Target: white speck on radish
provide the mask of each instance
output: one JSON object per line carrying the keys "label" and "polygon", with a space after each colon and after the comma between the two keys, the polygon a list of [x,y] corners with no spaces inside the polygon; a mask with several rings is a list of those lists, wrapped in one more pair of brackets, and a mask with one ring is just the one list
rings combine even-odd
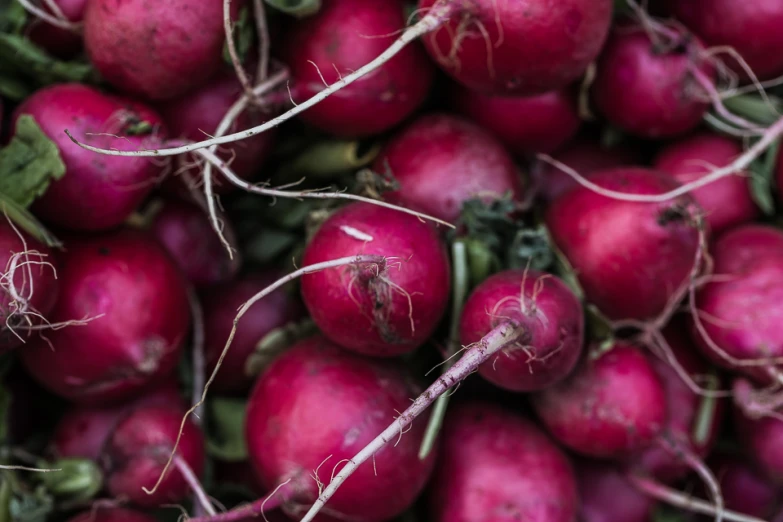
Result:
{"label": "white speck on radish", "polygon": [[369,242],[374,240],[373,236],[371,236],[355,228],[348,226],[344,225],[340,227],[340,228],[344,233],[353,238],[359,240],[366,242]]}

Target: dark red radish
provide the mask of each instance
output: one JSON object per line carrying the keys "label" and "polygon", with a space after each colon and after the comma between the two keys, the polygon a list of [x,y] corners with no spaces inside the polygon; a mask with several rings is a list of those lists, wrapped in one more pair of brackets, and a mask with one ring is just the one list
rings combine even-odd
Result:
{"label": "dark red radish", "polygon": [[578,459],[575,463],[576,472],[578,481],[581,504],[579,520],[583,522],[648,522],[651,518],[656,502],[650,497],[641,492],[630,483],[623,472],[614,464],[596,460]]}
{"label": "dark red radish", "polygon": [[[243,93],[235,72],[232,70],[220,72],[206,84],[195,90],[159,105],[160,110],[172,137],[195,141],[200,141],[214,134],[225,115]],[[249,180],[259,173],[274,144],[274,129],[227,145],[220,146],[217,152],[221,158],[229,164],[233,172],[241,178]],[[191,155],[182,155],[173,175],[168,177],[162,186],[170,192],[181,193],[186,189],[187,185],[182,177],[184,173],[201,186],[201,170],[196,167],[186,167],[199,159]],[[255,126],[266,120],[266,113],[252,105],[239,115],[226,133],[235,133]],[[216,193],[227,193],[235,187],[219,176],[213,176],[213,187]]]}
{"label": "dark red radish", "polygon": [[[222,52],[225,39],[222,1],[174,0],[166,2],[148,2],[144,0],[89,0],[84,18],[84,45],[91,62],[104,79],[121,91],[148,99],[159,100],[172,99],[205,83],[222,65]],[[233,17],[243,2],[238,0],[231,3]]]}
{"label": "dark red radish", "polygon": [[[480,92],[498,94],[531,95],[562,88],[579,78],[601,50],[609,30],[613,3],[609,0],[566,0],[554,3],[543,0],[501,1],[492,0],[451,0],[446,3],[449,9],[446,24],[422,38],[430,55],[448,74],[467,87]],[[438,0],[419,0],[419,8],[425,12],[434,6]]]}
{"label": "dark red radish", "polygon": [[781,504],[780,497],[781,488],[775,485],[766,477],[745,457],[722,454],[710,460],[709,464],[720,483],[721,489],[727,509],[766,520],[773,520],[773,516],[778,512]]}
{"label": "dark red radish", "polygon": [[783,313],[783,232],[770,226],[751,224],[734,228],[721,236],[712,244],[711,253],[714,264],[712,281],[700,288],[696,298],[699,320],[693,333],[697,344],[708,357],[719,365],[764,381],[777,371],[775,364],[748,364],[754,360],[783,356],[783,330],[779,319]]}
{"label": "dark red radish", "polygon": [[579,504],[577,485],[571,463],[558,447],[533,423],[494,404],[479,402],[469,402],[449,409],[443,428],[442,452],[432,485],[431,514],[433,522],[470,522],[481,520],[510,522],[516,520],[535,520],[541,522],[571,522],[576,520]]}
{"label": "dark red radish", "polygon": [[131,150],[157,148],[165,134],[160,117],[150,109],[134,101],[105,94],[91,87],[78,84],[57,84],[37,91],[23,102],[14,113],[15,119],[24,114],[31,115],[47,136],[57,145],[66,168],[65,176],[51,184],[44,195],[35,201],[32,208],[36,215],[59,228],[78,230],[105,230],[121,224],[136,208],[154,187],[162,171],[162,160],[139,157],[133,158],[100,155],[75,145],[63,131],[67,129],[78,140],[92,146]]}
{"label": "dark red radish", "polygon": [[698,70],[710,81],[715,81],[715,68],[703,59],[704,49],[698,41],[685,33],[676,35],[677,41],[653,41],[647,31],[640,26],[623,25],[614,29],[597,63],[597,71],[592,87],[593,99],[600,113],[614,125],[632,134],[647,138],[659,139],[683,134],[698,126],[709,106],[708,96],[693,77],[693,71]]}
{"label": "dark red radish", "polygon": [[577,91],[570,87],[528,97],[512,96],[495,96],[487,95],[459,86],[455,86],[452,103],[453,109],[461,113],[491,132],[504,143],[508,150],[518,156],[523,156],[538,153],[552,153],[568,141],[576,134],[581,122],[577,105]]}
{"label": "dark red radish", "polygon": [[141,512],[120,507],[106,507],[97,505],[67,520],[70,522],[156,522],[157,519]]}
{"label": "dark red radish", "polygon": [[2,275],[0,285],[0,353],[22,345],[32,334],[27,325],[41,325],[41,318],[49,320],[49,314],[54,306],[59,292],[59,282],[56,278],[58,262],[50,248],[31,237],[16,226],[7,218],[0,220],[0,269]]}
{"label": "dark red radish", "polygon": [[[617,145],[611,148],[605,147],[599,142],[585,135],[574,139],[553,154],[554,158],[577,172],[584,177],[590,177],[592,173],[611,168],[641,164],[640,154],[635,148],[624,145]],[[540,160],[533,168],[531,172],[538,196],[545,202],[550,202],[562,194],[579,185],[575,179],[556,167]]]}
{"label": "dark red radish", "polygon": [[621,342],[616,342],[609,348],[594,346],[580,365],[567,379],[541,392],[536,393],[532,398],[533,405],[544,426],[565,446],[582,455],[603,458],[622,459],[652,444],[665,427],[668,412],[665,390],[654,368],[639,349]]}
{"label": "dark red radish", "polygon": [[517,200],[521,199],[523,192],[522,177],[511,157],[498,140],[477,125],[463,118],[437,112],[420,117],[391,138],[374,163],[374,170],[379,173],[390,173],[399,184],[399,190],[384,193],[386,201],[412,208],[449,222],[457,222],[465,201],[479,197],[488,200],[502,197],[509,192]]}
{"label": "dark red radish", "polygon": [[369,265],[350,265],[305,275],[301,279],[302,297],[313,320],[326,337],[352,351],[375,356],[394,356],[411,352],[429,338],[443,315],[449,299],[450,285],[450,268],[448,256],[435,228],[414,216],[363,202],[348,204],[336,212],[324,222],[306,247],[302,263],[308,265],[360,254],[386,256],[385,266]]}
{"label": "dark red radish", "polygon": [[757,419],[751,418],[744,414],[741,407],[734,407],[734,422],[744,449],[755,464],[771,481],[779,486],[783,486],[783,420],[779,419],[780,411],[772,412],[774,416],[765,416]]}
{"label": "dark red radish", "polygon": [[[783,58],[777,50],[783,45],[783,35],[778,29],[783,22],[783,4],[775,0],[759,0],[752,2],[745,2],[741,0],[668,0],[668,10],[680,21],[709,45],[733,48],[744,60],[759,80],[771,79],[783,74]],[[729,54],[720,56],[741,79],[748,80],[748,74]]]}
{"label": "dark red radish", "polygon": [[[658,154],[653,164],[656,169],[669,174],[683,184],[689,183],[704,177],[716,168],[725,167],[743,152],[741,144],[730,138],[718,134],[701,133],[685,138],[663,148]],[[705,220],[714,233],[754,220],[760,213],[751,196],[748,171],[743,170],[692,191],[691,195],[705,212]]]}
{"label": "dark red radish", "polygon": [[513,391],[535,391],[544,389],[563,379],[573,370],[580,356],[584,339],[584,323],[582,307],[578,299],[562,281],[553,275],[535,271],[519,269],[501,272],[486,279],[474,290],[464,305],[460,319],[460,340],[463,347],[477,342],[504,321],[515,320],[525,329],[525,334],[513,344],[493,356],[479,368],[479,374],[499,387]]}
{"label": "dark red radish", "polygon": [[60,419],[50,440],[50,449],[56,458],[85,458],[97,461],[104,444],[119,420],[135,408],[151,405],[166,405],[178,408],[184,413],[187,408],[176,381],[171,380],[145,391],[142,395],[127,402],[104,407],[95,407],[72,405]]}
{"label": "dark red radish", "polygon": [[[295,101],[300,102],[311,97],[325,88],[324,83],[331,84],[373,60],[384,51],[405,27],[406,21],[402,4],[397,0],[376,0],[369,4],[362,0],[332,0],[324,3],[317,15],[299,21],[286,33],[282,43],[282,58],[291,70]],[[433,78],[433,68],[419,44],[414,42],[372,73],[358,80],[299,116],[304,121],[332,135],[356,137],[372,135],[386,130],[401,122],[425,100]]]}
{"label": "dark red radish", "polygon": [[[319,335],[299,342],[270,365],[258,379],[250,396],[246,421],[246,437],[251,460],[265,487],[270,490],[291,479],[279,494],[286,498],[285,511],[294,517],[296,505],[310,505],[320,492],[314,475],[325,484],[340,467],[410,404],[410,398],[417,396],[421,389],[397,362],[381,361],[347,352]],[[426,424],[421,419],[394,444],[389,444],[375,455],[374,462],[361,465],[329,502],[326,511],[333,518],[380,522],[396,517],[409,507],[425,486],[433,467],[436,451],[421,461],[417,456]]]}
{"label": "dark red radish", "polygon": [[190,324],[186,282],[173,262],[155,240],[144,233],[134,230],[122,230],[118,232],[70,240],[59,272],[60,296],[50,316],[52,322],[86,320],[86,324],[46,332],[46,338],[29,344],[20,353],[26,368],[43,386],[63,397],[79,403],[102,404],[131,398],[152,383],[167,377],[177,365]]}
{"label": "dark red radish", "polygon": [[[258,343],[271,331],[303,317],[305,310],[298,298],[285,288],[280,288],[255,303],[238,324],[231,348],[222,362],[221,367],[212,384],[214,390],[221,393],[232,393],[243,392],[249,389],[255,377],[247,374],[245,367],[248,358],[254,351]],[[262,272],[249,274],[238,279],[213,288],[206,292],[201,300],[204,313],[205,355],[208,373],[211,374],[230,334],[237,311],[244,303],[283,275],[275,270],[267,270]]]}
{"label": "dark red radish", "polygon": [[[214,232],[206,210],[192,203],[173,198],[166,201],[162,207],[154,216],[149,228],[150,232],[164,247],[188,280],[197,287],[203,287],[231,280],[239,270],[241,261],[240,253],[236,252],[230,257],[219,237]],[[235,244],[235,237],[232,225],[226,218],[222,216],[223,234],[231,244]]]}
{"label": "dark red radish", "polygon": [[[133,410],[118,422],[104,447],[100,457],[107,490],[113,497],[126,498],[134,504],[146,507],[157,507],[165,504],[178,503],[185,499],[190,492],[190,487],[176,463],[166,474],[157,489],[149,495],[142,488],[152,490],[164,469],[180,430],[182,411],[178,408],[165,405],[148,405]],[[204,438],[200,429],[189,419],[183,427],[174,460],[182,459],[198,478],[203,471],[205,460]]]}
{"label": "dark red radish", "polygon": [[53,4],[57,7],[59,13],[54,14],[47,2],[40,2],[39,9],[51,16],[62,21],[71,26],[71,28],[56,26],[40,19],[35,20],[28,26],[27,37],[33,42],[44,49],[49,53],[60,58],[71,58],[83,48],[83,39],[79,29],[79,24],[83,21],[87,0],[53,0]]}
{"label": "dark red radish", "polygon": [[[547,210],[546,222],[553,240],[575,269],[587,300],[596,305],[609,319],[650,319],[663,312],[670,299],[687,280],[693,269],[699,244],[698,216],[702,211],[687,195],[659,203],[629,202],[598,194],[590,188],[581,186],[566,193],[552,203]],[[590,180],[602,188],[636,195],[656,195],[675,189],[680,185],[669,176],[649,169],[632,167],[622,167],[594,173]]]}

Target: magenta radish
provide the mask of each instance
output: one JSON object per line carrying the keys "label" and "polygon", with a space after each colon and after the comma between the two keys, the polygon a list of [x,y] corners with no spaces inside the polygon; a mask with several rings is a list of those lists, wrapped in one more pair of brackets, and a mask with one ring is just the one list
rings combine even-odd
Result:
{"label": "magenta radish", "polygon": [[492,133],[504,143],[508,150],[519,156],[523,156],[538,153],[551,153],[568,141],[576,134],[581,122],[577,107],[577,91],[570,87],[528,97],[510,96],[493,96],[482,94],[460,86],[455,86],[452,101],[453,109],[463,114]]}
{"label": "magenta radish", "polygon": [[755,419],[751,418],[744,414],[741,407],[734,407],[734,421],[741,441],[745,450],[757,467],[775,484],[783,487],[783,421],[779,417],[779,411],[775,412],[778,416],[766,416]]}
{"label": "magenta radish", "polygon": [[[91,62],[106,80],[121,91],[148,99],[161,100],[175,98],[207,81],[221,66],[224,37],[222,1],[205,2],[194,0],[175,0],[163,3],[134,0],[119,2],[112,0],[89,0],[84,17],[84,45]],[[232,1],[233,14],[237,12],[243,1]]]}
{"label": "magenta radish", "polygon": [[[431,57],[450,75],[468,88],[485,93],[522,95],[531,95],[562,88],[579,78],[598,55],[605,41],[611,21],[612,1],[567,0],[554,4],[540,0],[527,0],[516,2],[449,0],[445,4],[449,18],[443,26],[422,38]],[[419,8],[426,11],[437,5],[437,0],[419,0]]]}
{"label": "magenta radish", "polygon": [[[687,281],[693,269],[699,245],[698,217],[702,211],[689,196],[684,196],[658,203],[630,202],[601,195],[581,185],[558,198],[548,208],[546,222],[554,242],[575,269],[587,300],[595,305],[610,319],[650,319],[663,312],[670,299]],[[680,185],[668,176],[645,168],[623,167],[601,171],[593,175],[590,180],[602,188],[632,194],[656,195],[676,188]]]}
{"label": "magenta radish", "polygon": [[497,353],[480,367],[479,372],[482,376],[499,387],[513,391],[537,391],[548,387],[566,377],[574,368],[582,351],[584,336],[584,320],[580,302],[567,286],[555,276],[531,270],[508,270],[489,277],[475,289],[465,303],[460,320],[460,339],[462,345],[467,346],[477,342],[504,321],[515,320],[525,328],[525,334],[513,344]]}
{"label": "magenta radish", "polygon": [[351,203],[337,211],[322,224],[305,249],[302,264],[307,265],[360,254],[385,256],[388,263],[381,269],[376,265],[350,265],[309,274],[302,277],[301,286],[303,300],[313,320],[326,337],[352,351],[375,356],[394,356],[411,352],[429,338],[443,315],[449,299],[450,268],[445,249],[434,227],[411,215],[365,203]]}
{"label": "magenta radish", "polygon": [[719,481],[727,509],[767,520],[772,520],[774,515],[779,511],[780,503],[780,487],[775,485],[756,468],[747,458],[723,454],[710,460],[710,465]]}
{"label": "magenta radish", "polygon": [[[265,487],[270,490],[290,480],[277,495],[284,499],[286,513],[293,516],[297,504],[311,504],[320,491],[313,473],[321,483],[329,483],[330,476],[410,404],[409,399],[416,396],[420,389],[397,362],[377,360],[349,353],[319,335],[299,342],[275,361],[258,379],[250,397],[246,421],[246,437],[251,460]],[[423,489],[433,468],[435,452],[422,462],[417,456],[426,423],[420,420],[408,431],[375,455],[374,463],[364,463],[330,501],[326,512],[336,518],[380,522],[398,516],[411,504]]]}
{"label": "magenta radish", "polygon": [[[226,355],[212,385],[214,390],[221,393],[232,393],[243,392],[250,388],[254,378],[246,373],[247,359],[254,351],[258,343],[275,328],[279,328],[299,319],[304,315],[304,308],[296,296],[291,295],[287,288],[282,288],[273,292],[250,307],[243,319],[237,325],[237,330],[230,350]],[[270,270],[247,275],[209,290],[203,295],[202,302],[204,316],[205,352],[208,374],[212,372],[229,336],[238,309],[253,296],[268,286],[283,274]]]}
{"label": "magenta radish", "polygon": [[61,269],[58,274],[60,283],[60,296],[50,316],[51,322],[86,321],[83,325],[57,329],[46,334],[46,338],[29,344],[20,352],[25,367],[42,385],[60,396],[80,403],[101,404],[131,398],[152,383],[167,377],[177,365],[190,324],[186,283],[174,263],[154,240],[141,232],[133,230],[122,231],[68,241],[68,253],[63,256]]}
{"label": "magenta radish", "polygon": [[[162,207],[154,216],[148,230],[163,246],[189,281],[198,288],[229,281],[236,275],[241,263],[240,254],[235,251],[231,257],[213,230],[206,210],[194,204],[176,199],[166,200]],[[233,228],[228,220],[223,218],[223,234],[231,243],[235,243]]]}
{"label": "magenta radish", "polygon": [[133,150],[159,147],[164,134],[160,117],[150,109],[136,102],[104,94],[91,87],[78,84],[58,84],[38,90],[24,101],[15,111],[15,119],[24,114],[31,114],[46,135],[57,145],[66,168],[65,176],[51,184],[44,195],[34,202],[32,209],[38,217],[58,227],[76,230],[102,230],[118,226],[129,216],[151,191],[162,171],[162,160],[143,158],[124,158],[99,155],[76,146],[63,131],[67,129],[76,139],[95,146],[103,146],[124,150]]}
{"label": "magenta radish", "polygon": [[184,413],[186,406],[176,382],[170,381],[148,390],[144,390],[143,395],[130,401],[105,407],[95,407],[72,405],[59,420],[50,441],[51,452],[58,458],[85,458],[97,460],[105,442],[120,419],[135,408],[151,405],[166,405],[178,408]]}
{"label": "magenta radish", "polygon": [[377,158],[373,166],[375,171],[382,174],[390,173],[399,184],[399,190],[384,193],[384,197],[390,202],[416,209],[449,222],[457,222],[463,205],[467,200],[479,197],[488,200],[502,197],[509,192],[517,200],[523,196],[522,178],[512,159],[498,140],[477,125],[460,117],[444,114],[428,114],[416,120],[393,136]]}
{"label": "magenta radish", "polygon": [[108,507],[96,506],[68,519],[68,522],[156,522],[157,519],[141,512],[120,507]]}
{"label": "magenta radish", "polygon": [[[658,154],[654,162],[654,168],[671,175],[682,184],[690,183],[705,176],[717,168],[726,166],[743,153],[741,144],[730,138],[716,134],[701,133],[678,141],[662,149]],[[754,220],[760,213],[751,196],[747,170],[730,175],[691,192],[692,196],[705,212],[705,219],[714,233]]]}
{"label": "magenta radish", "polygon": [[596,460],[579,459],[574,462],[578,481],[581,504],[579,521],[588,522],[649,522],[655,506],[655,501],[634,487],[628,480],[623,472],[614,464]]}
{"label": "magenta radish", "polygon": [[[291,70],[295,101],[300,102],[316,94],[325,87],[324,83],[331,84],[366,64],[381,54],[404,28],[406,22],[402,6],[398,0],[377,0],[369,4],[361,0],[332,0],[325,2],[317,15],[299,21],[286,33],[282,43],[282,58]],[[409,116],[425,99],[433,78],[433,67],[418,43],[412,43],[375,71],[343,89],[337,94],[300,115],[300,119],[332,135],[357,137],[375,134],[389,129]]]}
{"label": "magenta radish", "polygon": [[[667,6],[673,15],[709,45],[735,49],[758,79],[763,80],[771,79],[783,73],[783,57],[777,51],[783,44],[783,36],[778,29],[783,22],[783,6],[777,0],[761,0],[753,2],[744,2],[740,0],[668,0]],[[748,80],[747,71],[728,54],[722,57],[740,78]]]}
{"label": "magenta radish", "polygon": [[581,364],[567,379],[533,396],[533,406],[544,425],[555,438],[571,450],[586,456],[619,459],[637,452],[653,443],[665,426],[668,413],[665,390],[654,368],[639,349],[617,341],[609,348],[594,347]]}
{"label": "magenta radish", "polygon": [[[196,141],[201,141],[208,135],[213,135],[226,114],[243,92],[234,71],[220,71],[220,72],[206,84],[193,91],[161,104],[160,110],[172,137]],[[229,163],[234,173],[241,178],[249,180],[259,173],[272,148],[274,141],[274,130],[219,148],[218,153],[221,158]],[[179,156],[180,161],[177,165],[177,170],[164,182],[163,187],[173,192],[181,193],[186,186],[187,181],[182,177],[184,173],[200,186],[201,182],[201,173],[198,168],[185,166],[199,159],[189,155]],[[258,125],[266,119],[266,114],[261,110],[251,106],[241,113],[229,129],[228,133],[238,132]],[[218,193],[228,192],[235,186],[228,184],[222,177],[214,176],[214,190]]]}
{"label": "magenta radish", "polygon": [[783,332],[779,319],[783,313],[783,233],[770,226],[751,224],[735,228],[720,236],[712,246],[711,253],[714,263],[713,280],[699,289],[696,298],[697,315],[693,334],[697,344],[707,356],[717,364],[763,381],[779,373],[776,365],[762,360],[783,356]]}
{"label": "magenta radish", "polygon": [[173,449],[180,430],[182,411],[178,408],[165,405],[148,405],[133,410],[117,423],[103,448],[100,459],[104,474],[106,487],[111,496],[127,498],[134,504],[146,507],[156,507],[166,504],[182,502],[190,492],[189,482],[183,477],[181,465],[176,460],[183,461],[197,477],[202,474],[205,458],[204,440],[200,429],[189,419],[183,427],[172,467],[162,479],[158,487],[150,495],[142,489],[153,490]]}
{"label": "magenta radish", "polygon": [[65,22],[60,25],[54,25],[46,21],[39,19],[34,20],[29,26],[26,36],[33,42],[44,49],[49,53],[60,58],[71,58],[82,49],[83,43],[78,24],[83,21],[87,0],[53,0],[53,4],[57,7],[60,13],[54,13],[45,2],[41,2],[39,8],[44,12],[54,18]]}
{"label": "magenta radish", "polygon": [[450,408],[443,429],[442,453],[434,476],[431,497],[431,518],[436,522],[470,522],[480,520],[534,520],[542,522],[571,522],[576,520],[579,503],[576,480],[570,462],[560,449],[534,424],[509,411],[490,403],[472,402]]}
{"label": "magenta radish", "polygon": [[622,25],[614,29],[597,63],[597,72],[592,88],[593,98],[598,109],[611,123],[630,133],[647,138],[664,138],[683,134],[698,126],[709,106],[708,97],[693,76],[693,71],[697,70],[710,81],[715,81],[715,71],[712,65],[701,57],[704,51],[700,43],[689,35],[677,33],[676,41],[652,41],[649,33],[642,27]]}

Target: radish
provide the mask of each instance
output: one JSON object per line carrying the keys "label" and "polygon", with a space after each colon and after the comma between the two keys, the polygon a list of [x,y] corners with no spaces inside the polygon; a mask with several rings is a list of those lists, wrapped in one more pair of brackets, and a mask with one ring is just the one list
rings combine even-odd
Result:
{"label": "radish", "polygon": [[[685,184],[709,174],[714,168],[727,165],[743,152],[741,145],[734,140],[717,134],[700,133],[667,146],[659,152],[654,162],[655,168],[671,175],[681,183]],[[718,232],[753,220],[759,216],[759,210],[751,196],[748,179],[749,175],[748,171],[740,171],[733,175],[719,180],[692,192],[692,196],[705,212],[705,220],[713,232]]]}
{"label": "radish", "polygon": [[[699,246],[699,215],[701,210],[690,197],[684,196],[658,203],[648,203],[624,201],[596,193],[592,188],[580,187],[568,192],[550,204],[546,216],[546,222],[554,242],[575,269],[587,300],[595,305],[609,319],[650,319],[663,312],[670,299],[687,281],[693,269]],[[605,170],[595,174],[589,179],[601,188],[641,195],[655,195],[677,188],[679,183],[665,175],[648,169],[628,167]]]}
{"label": "radish", "polygon": [[62,129],[66,128],[76,137],[96,146],[106,146],[126,151],[159,146],[163,133],[160,117],[150,109],[134,101],[104,94],[91,87],[78,84],[58,84],[38,90],[18,106],[14,114],[15,119],[24,114],[32,115],[44,133],[57,145],[67,171],[61,179],[53,181],[44,195],[34,202],[32,209],[38,217],[58,227],[76,230],[104,230],[121,224],[145,198],[153,188],[162,167],[160,160],[115,158],[98,156],[74,146]]}
{"label": "radish", "polygon": [[780,510],[780,488],[772,483],[768,478],[763,476],[753,464],[743,457],[723,454],[711,459],[710,464],[720,482],[727,508],[738,512],[768,520],[772,520],[774,515]]}
{"label": "radish", "polygon": [[[376,0],[369,4],[361,0],[331,0],[324,3],[317,15],[299,21],[286,33],[282,43],[282,59],[290,67],[294,89],[294,100],[298,103],[316,94],[324,88],[324,83],[331,84],[377,57],[394,41],[395,35],[406,27],[403,7],[398,0]],[[340,93],[299,116],[306,122],[332,135],[356,137],[373,135],[391,128],[405,119],[423,102],[428,93],[434,75],[433,67],[419,44],[413,43],[371,74],[343,89]]]}
{"label": "radish", "polygon": [[655,501],[634,487],[616,465],[596,460],[578,459],[575,464],[581,502],[580,516],[579,520],[583,522],[649,522],[655,506]]}
{"label": "radish", "polygon": [[393,137],[381,152],[373,165],[375,172],[391,174],[399,185],[399,189],[385,193],[384,197],[392,203],[414,208],[449,222],[456,222],[466,201],[475,198],[480,197],[488,201],[510,193],[516,201],[523,197],[523,189],[521,176],[512,159],[498,140],[473,123],[461,118],[445,114],[429,114],[416,120]]}
{"label": "radish", "polygon": [[[154,215],[149,229],[151,233],[163,246],[189,281],[198,288],[228,281],[234,277],[239,269],[241,260],[239,254],[234,254],[230,258],[219,238],[213,231],[206,212],[194,204],[176,199],[171,199],[166,201],[161,209]],[[233,229],[228,221],[223,219],[223,233],[233,245],[236,241]]]}
{"label": "radish", "polygon": [[564,0],[554,4],[541,0],[506,1],[488,0],[419,0],[419,8],[425,11],[445,4],[449,16],[445,24],[437,30],[424,36],[424,44],[431,57],[450,75],[468,88],[485,93],[522,95],[531,95],[562,88],[580,77],[588,66],[598,55],[606,38],[612,15],[612,2],[608,0]]}
{"label": "radish", "polygon": [[205,459],[204,440],[200,429],[191,421],[187,422],[182,429],[176,453],[174,457],[175,469],[168,472],[161,480],[158,486],[155,482],[160,475],[180,432],[181,409],[167,405],[147,405],[133,410],[117,423],[103,448],[100,459],[108,492],[115,497],[125,497],[134,504],[146,507],[157,507],[165,504],[182,502],[189,492],[189,481],[184,477],[183,468],[188,467],[197,477],[202,473]]}
{"label": "radish", "polygon": [[583,312],[579,301],[566,285],[554,276],[530,270],[508,270],[489,277],[474,290],[464,305],[460,321],[460,340],[465,347],[477,342],[499,324],[510,319],[525,325],[527,331],[517,342],[493,356],[479,368],[479,374],[499,387],[513,391],[535,391],[545,389],[566,377],[574,368],[582,351],[584,332]]}
{"label": "radish", "polygon": [[50,316],[52,323],[83,319],[87,324],[76,327],[58,329],[47,333],[46,337],[28,345],[20,353],[28,371],[45,387],[65,398],[82,403],[101,404],[133,397],[151,383],[167,377],[177,365],[190,324],[186,284],[175,265],[155,241],[141,232],[133,230],[122,231],[70,241],[59,275],[60,296]]}
{"label": "radish", "polygon": [[577,107],[577,91],[569,87],[529,97],[509,96],[493,96],[482,94],[460,86],[455,86],[451,103],[454,110],[460,112],[491,132],[504,143],[508,150],[520,157],[540,152],[551,153],[568,141],[576,134],[581,122]]}
{"label": "radish", "polygon": [[104,444],[119,420],[136,408],[149,405],[167,405],[185,410],[186,406],[176,382],[169,381],[151,389],[145,390],[143,395],[127,402],[104,407],[95,407],[72,405],[59,420],[50,441],[51,452],[58,458],[85,458],[97,461]]}
{"label": "radish", "polygon": [[344,257],[372,254],[387,257],[390,263],[379,271],[377,265],[363,266],[346,266],[305,275],[301,280],[302,298],[313,320],[326,337],[352,351],[375,356],[394,356],[411,352],[430,337],[444,313],[449,300],[450,268],[446,251],[435,229],[429,224],[407,214],[357,201],[341,208],[322,224],[305,249],[302,264],[308,265]]}
{"label": "radish", "polygon": [[149,515],[136,511],[120,507],[106,507],[96,506],[69,519],[67,522],[156,522],[157,519]]}
{"label": "radish", "polygon": [[[282,500],[286,513],[291,517],[317,497],[319,483],[326,482],[343,463],[409,405],[409,398],[418,394],[419,388],[401,367],[392,361],[379,361],[346,352],[322,337],[316,336],[299,342],[276,360],[259,378],[250,396],[246,421],[246,437],[251,460],[265,487],[271,490],[284,484],[265,506],[270,510]],[[325,512],[336,519],[351,519],[369,522],[389,520],[401,514],[421,492],[433,468],[435,452],[422,462],[417,456],[426,422],[417,422],[396,441],[375,455],[374,463],[359,467],[356,474],[332,500]],[[245,516],[258,515],[259,511],[246,511]]]}
{"label": "radish", "polygon": [[435,522],[454,522],[532,520],[543,522],[571,522],[576,520],[579,502],[576,480],[570,462],[558,447],[531,422],[491,403],[471,402],[450,408],[443,429],[443,448],[432,485],[431,516]]}
{"label": "radish", "polygon": [[79,25],[83,21],[87,0],[51,0],[53,4],[59,12],[55,13],[47,2],[42,2],[40,8],[50,21],[42,18],[32,22],[27,31],[27,37],[33,42],[55,56],[66,59],[71,58],[81,51],[83,46],[82,36],[79,32]]}
{"label": "radish", "polygon": [[694,338],[704,353],[717,364],[765,382],[771,378],[780,379],[778,367],[769,361],[783,356],[783,338],[779,318],[783,312],[783,233],[770,226],[752,224],[735,228],[720,236],[710,250],[714,263],[713,280],[699,289],[695,302],[698,314],[694,316]]}
{"label": "radish", "polygon": [[[231,71],[221,71],[204,86],[160,105],[160,111],[172,137],[198,141],[209,135],[213,135],[228,111],[243,92],[235,73]],[[243,179],[250,179],[259,173],[274,144],[274,132],[268,132],[219,149],[219,156],[229,163],[233,171]],[[182,193],[187,181],[183,183],[183,173],[197,183],[201,181],[199,168],[186,166],[199,158],[189,155],[179,157],[178,170],[164,182],[163,187],[172,192]],[[238,132],[252,127],[265,121],[265,111],[251,106],[242,112],[229,128],[229,132]],[[213,180],[216,193],[226,193],[235,188],[223,179],[216,176]]]}
{"label": "radish", "polygon": [[[783,45],[783,36],[778,29],[783,22],[783,4],[776,0],[759,0],[752,2],[745,2],[741,0],[667,0],[668,8],[674,16],[710,45],[733,49],[744,61],[758,79],[763,80],[771,79],[783,74],[783,58],[777,50]],[[748,80],[748,71],[735,60],[733,52],[725,62],[743,79]]]}
{"label": "radish", "polygon": [[[221,67],[223,45],[225,40],[222,5],[220,1],[174,0],[163,3],[134,0],[119,2],[112,0],[88,0],[84,18],[84,45],[91,62],[102,76],[115,87],[127,93],[155,100],[173,99],[205,83]],[[234,0],[232,13],[235,17],[242,2]]]}
{"label": "radish", "polygon": [[[243,392],[249,389],[254,379],[247,371],[246,366],[247,361],[261,340],[274,329],[284,327],[290,322],[300,319],[304,314],[304,308],[296,297],[291,295],[290,290],[283,288],[275,291],[249,308],[244,321],[239,322],[231,350],[227,354],[212,384],[215,390],[221,393],[232,393]],[[248,274],[239,279],[211,289],[204,294],[202,301],[204,312],[205,355],[208,373],[211,374],[232,328],[236,312],[250,298],[270,284],[282,274],[268,269],[261,272]]]}
{"label": "radish", "polygon": [[566,380],[533,395],[532,400],[534,408],[543,423],[556,439],[570,449],[586,456],[619,459],[650,446],[664,429],[668,412],[664,388],[653,367],[639,350],[621,342],[615,342],[610,348],[594,347],[581,364]]}
{"label": "radish", "polygon": [[712,65],[701,58],[705,51],[699,41],[684,33],[678,32],[664,40],[659,34],[654,41],[643,26],[622,25],[614,29],[597,63],[597,71],[592,87],[593,98],[598,109],[611,123],[630,133],[647,138],[663,138],[684,134],[699,125],[709,106],[708,99],[693,76],[694,69],[714,84],[715,71]]}

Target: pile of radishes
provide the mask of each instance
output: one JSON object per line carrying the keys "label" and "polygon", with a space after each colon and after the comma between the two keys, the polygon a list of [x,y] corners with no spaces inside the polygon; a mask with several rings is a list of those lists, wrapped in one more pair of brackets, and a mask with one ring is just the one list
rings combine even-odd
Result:
{"label": "pile of radishes", "polygon": [[783,128],[783,0],[86,0],[0,0],[0,447],[0,522],[300,521],[509,522],[783,521],[783,164],[778,154]]}

